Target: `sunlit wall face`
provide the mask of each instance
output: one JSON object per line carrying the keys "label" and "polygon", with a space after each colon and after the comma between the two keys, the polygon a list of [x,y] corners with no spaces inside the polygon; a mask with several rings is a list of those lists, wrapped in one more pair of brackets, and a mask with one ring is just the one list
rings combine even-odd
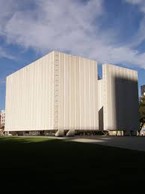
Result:
{"label": "sunlit wall face", "polygon": [[53,129],[54,125],[53,123],[54,105],[54,54],[53,52],[36,61],[14,73],[7,77],[6,88],[6,113],[5,130],[8,131],[35,130]]}
{"label": "sunlit wall face", "polygon": [[108,65],[107,64],[103,65],[103,89],[104,93],[103,97],[104,115],[104,129],[107,130],[112,130],[116,129],[123,130],[138,130],[139,126],[138,104],[138,76],[136,71],[112,65]]}
{"label": "sunlit wall face", "polygon": [[5,129],[6,131],[33,130],[73,129],[90,130],[98,130],[98,116],[97,81],[97,65],[95,61],[58,52],[52,52],[22,69],[7,77],[6,96],[6,124]]}
{"label": "sunlit wall face", "polygon": [[58,102],[58,129],[62,129],[93,130],[98,130],[98,95],[97,97],[98,88],[97,81],[98,77],[97,66],[96,61],[80,57],[68,55],[62,53],[56,52],[55,57],[57,61],[59,68],[59,76],[58,80],[59,86],[58,91],[59,89]]}

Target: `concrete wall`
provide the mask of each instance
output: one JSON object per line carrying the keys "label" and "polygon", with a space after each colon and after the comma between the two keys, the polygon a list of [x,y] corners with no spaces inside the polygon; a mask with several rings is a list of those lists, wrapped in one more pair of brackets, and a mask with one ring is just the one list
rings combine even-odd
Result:
{"label": "concrete wall", "polygon": [[102,88],[104,92],[103,99],[104,103],[104,130],[112,130],[116,129],[123,130],[138,130],[139,126],[138,103],[138,76],[136,71],[112,65],[108,65],[107,64],[103,65],[103,84]]}
{"label": "concrete wall", "polygon": [[97,80],[97,67],[95,61],[79,57],[69,55],[62,53],[57,52],[53,52],[49,54],[7,77],[6,92],[6,119],[5,130],[8,131],[31,130],[40,130],[63,129],[98,129],[98,113],[97,92],[97,88],[96,84]]}
{"label": "concrete wall", "polygon": [[54,52],[51,53],[27,66],[7,77],[6,84],[6,110],[5,131],[31,130],[39,130],[54,129]]}
{"label": "concrete wall", "polygon": [[61,53],[56,53],[55,55],[59,68],[59,88],[58,95],[59,93],[58,99],[59,103],[58,112],[58,129],[77,129],[94,130],[98,129],[98,104],[97,93],[98,89],[96,84],[97,82],[97,66],[96,61],[90,60],[85,58],[68,55]]}
{"label": "concrete wall", "polygon": [[5,131],[47,130],[62,129],[89,130],[117,130],[115,129],[124,130],[137,130],[139,126],[138,117],[138,97],[137,72],[132,70],[111,65],[103,65],[103,76],[102,80],[98,80],[97,65],[95,61],[80,57],[70,55],[58,52],[52,52],[20,70],[7,77],[6,92],[6,108]]}

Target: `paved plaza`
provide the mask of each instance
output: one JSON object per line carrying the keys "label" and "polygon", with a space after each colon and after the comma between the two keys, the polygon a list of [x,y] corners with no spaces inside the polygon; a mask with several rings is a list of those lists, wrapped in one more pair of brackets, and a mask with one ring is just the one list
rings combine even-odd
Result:
{"label": "paved plaza", "polygon": [[97,136],[99,137],[94,137],[88,138],[84,137],[78,138],[80,137],[71,139],[70,140],[75,142],[90,143],[95,143],[97,144],[109,146],[116,147],[124,148],[129,149],[143,151],[145,151],[145,137],[141,137],[137,136],[138,137],[132,136],[115,137],[107,136],[108,137],[102,136]]}

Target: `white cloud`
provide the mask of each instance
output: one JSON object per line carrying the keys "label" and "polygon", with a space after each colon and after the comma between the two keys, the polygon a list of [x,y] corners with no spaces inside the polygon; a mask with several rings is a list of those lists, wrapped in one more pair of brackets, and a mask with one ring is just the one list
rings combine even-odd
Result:
{"label": "white cloud", "polygon": [[9,42],[15,42],[22,45],[26,47],[30,47],[42,50],[48,50],[48,48],[52,48],[69,49],[69,48],[79,44],[79,47],[92,38],[88,35],[92,36],[94,31],[98,27],[91,26],[97,16],[101,14],[101,5],[100,1],[96,0],[88,1],[90,2],[84,5],[76,3],[78,2],[64,0],[60,2],[55,0],[53,1],[37,0],[37,9],[30,11],[17,11],[13,16],[7,23],[5,27],[5,33]]}
{"label": "white cloud", "polygon": [[15,10],[16,12],[16,1],[11,0],[7,0],[7,4],[5,0],[0,0],[0,35],[2,35],[4,33],[3,30],[4,29],[7,22],[12,16],[14,12]]}
{"label": "white cloud", "polygon": [[10,59],[15,60],[15,57],[10,54],[2,47],[0,47],[0,58],[6,58]]}
{"label": "white cloud", "polygon": [[128,3],[130,3],[130,4],[139,6],[140,12],[141,10],[144,14],[145,12],[145,1],[143,0],[124,0]]}
{"label": "white cloud", "polygon": [[143,0],[124,0],[127,2],[133,4],[140,4],[145,1]]}
{"label": "white cloud", "polygon": [[[143,41],[145,37],[143,33],[144,29],[143,25],[139,28],[141,29],[137,36],[135,40],[136,41],[135,45],[128,45],[118,46],[113,42],[118,42],[115,38],[115,31],[101,31],[99,27],[100,23],[100,17],[106,12],[103,8],[103,0],[89,0],[84,3],[78,0],[64,0],[60,1],[56,0],[36,0],[38,1],[30,0],[31,1],[25,0],[25,10],[23,7],[18,0],[7,0],[9,1],[4,8],[0,7],[0,20],[3,26],[0,30],[0,34],[4,35],[7,41],[7,44],[16,44],[20,45],[25,48],[30,48],[30,47],[43,53],[45,53],[50,50],[55,50],[68,51],[73,54],[80,55],[91,58],[95,59],[102,63],[115,63],[113,64],[123,63],[137,65],[141,67],[145,68],[145,53],[141,54],[133,47]],[[131,3],[138,4],[142,2],[141,0],[125,0]],[[27,7],[30,2],[36,3],[32,10],[32,8]],[[3,1],[5,0],[0,0],[0,5]],[[142,31],[142,36],[139,35]]]}

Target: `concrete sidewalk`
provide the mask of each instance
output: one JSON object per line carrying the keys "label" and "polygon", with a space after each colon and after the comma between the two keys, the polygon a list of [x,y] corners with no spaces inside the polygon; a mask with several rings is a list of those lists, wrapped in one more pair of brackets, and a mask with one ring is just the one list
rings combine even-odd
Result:
{"label": "concrete sidewalk", "polygon": [[105,137],[99,136],[100,137],[84,138],[86,137],[80,138],[76,138],[70,139],[70,141],[86,143],[93,143],[103,145],[115,147],[130,149],[132,150],[145,151],[145,137],[133,136],[114,137],[110,137],[110,136]]}

